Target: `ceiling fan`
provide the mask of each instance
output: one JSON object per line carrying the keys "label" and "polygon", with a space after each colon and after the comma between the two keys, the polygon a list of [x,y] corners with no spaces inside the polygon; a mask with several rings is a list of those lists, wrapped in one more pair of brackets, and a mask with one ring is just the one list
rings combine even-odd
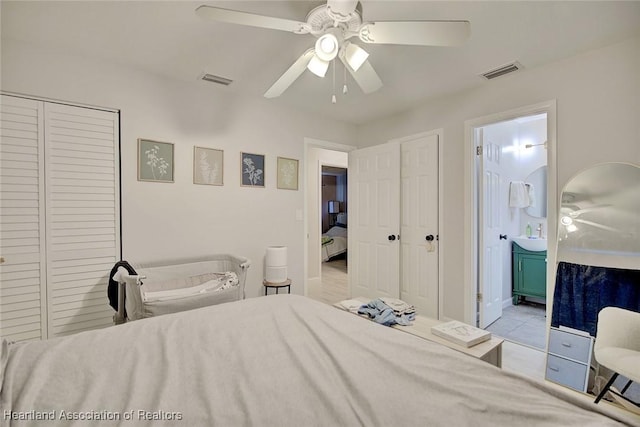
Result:
{"label": "ceiling fan", "polygon": [[581,223],[608,231],[615,232],[621,232],[621,230],[590,220],[579,217],[583,214],[599,210],[600,209],[607,208],[611,206],[610,204],[605,204],[595,205],[591,207],[584,208],[580,208],[576,205],[568,205],[564,204],[565,196],[563,193],[563,203],[561,208],[560,223],[566,227],[568,231],[574,231],[578,228],[574,226],[573,222]]}
{"label": "ceiling fan", "polygon": [[[267,91],[264,96],[268,98],[278,97],[307,69],[319,77],[324,77],[331,63],[337,56],[366,95],[382,88],[382,81],[367,59],[369,55],[364,49],[352,41],[356,36],[362,43],[434,46],[453,46],[462,44],[470,35],[470,23],[466,21],[390,21],[362,22],[362,8],[358,0],[328,0],[326,4],[318,6],[309,12],[305,22],[273,17],[203,5],[196,8],[196,14],[205,19],[222,22],[286,31],[298,34],[311,34],[317,38],[314,46],[303,53]],[[335,104],[335,94],[332,99]]]}

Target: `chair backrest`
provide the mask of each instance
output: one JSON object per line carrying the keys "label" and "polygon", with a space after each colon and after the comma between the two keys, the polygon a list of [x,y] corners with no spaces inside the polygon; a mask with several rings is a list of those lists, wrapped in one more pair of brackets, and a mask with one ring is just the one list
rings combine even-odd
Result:
{"label": "chair backrest", "polygon": [[596,352],[601,348],[612,347],[626,348],[631,350],[640,351],[640,313],[616,307],[605,307],[598,313],[597,334],[594,348]]}

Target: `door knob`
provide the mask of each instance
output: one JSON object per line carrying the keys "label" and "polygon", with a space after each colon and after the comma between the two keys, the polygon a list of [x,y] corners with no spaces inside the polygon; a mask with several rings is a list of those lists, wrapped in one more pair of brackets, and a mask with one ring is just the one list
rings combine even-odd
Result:
{"label": "door knob", "polygon": [[427,241],[432,241],[434,240],[434,236],[431,234],[429,235],[427,235],[426,238]]}
{"label": "door knob", "polygon": [[499,235],[500,240],[505,240],[507,239],[507,235],[505,233],[504,235],[502,234]]}
{"label": "door knob", "polygon": [[389,241],[394,241],[396,240],[396,236],[394,235],[389,235],[388,238]]}

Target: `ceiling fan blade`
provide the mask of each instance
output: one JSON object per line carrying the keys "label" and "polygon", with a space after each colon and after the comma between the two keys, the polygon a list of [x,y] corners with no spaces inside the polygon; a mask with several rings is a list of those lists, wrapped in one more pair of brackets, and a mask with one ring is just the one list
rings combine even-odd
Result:
{"label": "ceiling fan blade", "polygon": [[463,44],[470,37],[470,23],[467,21],[384,21],[380,22],[366,23],[360,27],[359,34],[360,39],[365,43],[384,44],[419,45],[428,46],[454,46]]}
{"label": "ceiling fan blade", "polygon": [[196,14],[202,18],[222,22],[258,27],[285,31],[297,33],[304,33],[308,32],[304,28],[305,23],[287,19],[266,16],[214,7],[205,5],[201,5],[196,10]]}
{"label": "ceiling fan blade", "polygon": [[608,226],[591,221],[580,219],[575,219],[576,222],[582,223],[588,225],[608,231],[615,232],[619,233],[621,230]]}
{"label": "ceiling fan blade", "polygon": [[330,16],[340,22],[345,22],[351,19],[351,15],[355,10],[359,0],[327,0],[327,5],[328,11]]}
{"label": "ceiling fan blade", "polygon": [[586,208],[578,209],[570,213],[571,217],[576,217],[584,213],[586,213],[609,207],[612,205],[608,204],[600,204],[602,205],[598,205],[591,207]]}
{"label": "ceiling fan blade", "polygon": [[340,58],[346,68],[365,94],[368,94],[376,91],[382,87],[383,83],[371,65],[368,60],[361,65],[357,72],[352,70],[350,66],[346,63],[345,57],[341,54]]}
{"label": "ceiling fan blade", "polygon": [[274,98],[279,96],[305,71],[308,64],[313,57],[315,53],[314,49],[309,49],[295,61],[285,73],[265,92],[264,97],[269,98]]}

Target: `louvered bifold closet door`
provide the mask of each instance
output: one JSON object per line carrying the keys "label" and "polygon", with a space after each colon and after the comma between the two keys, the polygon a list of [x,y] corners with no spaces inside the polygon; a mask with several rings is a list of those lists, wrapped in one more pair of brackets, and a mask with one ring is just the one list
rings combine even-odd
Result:
{"label": "louvered bifold closet door", "polygon": [[111,325],[113,312],[108,303],[107,295],[108,273],[120,255],[119,218],[119,159],[118,152],[119,130],[118,115],[113,112],[48,103],[45,107],[45,136],[47,187],[47,209],[46,213],[47,235],[48,315],[49,337],[58,336]]}
{"label": "louvered bifold closet door", "polygon": [[43,109],[42,102],[2,95],[0,105],[0,326],[0,336],[11,341],[46,338],[46,304],[44,242],[45,227],[44,216],[45,199],[44,195],[43,120]]}

